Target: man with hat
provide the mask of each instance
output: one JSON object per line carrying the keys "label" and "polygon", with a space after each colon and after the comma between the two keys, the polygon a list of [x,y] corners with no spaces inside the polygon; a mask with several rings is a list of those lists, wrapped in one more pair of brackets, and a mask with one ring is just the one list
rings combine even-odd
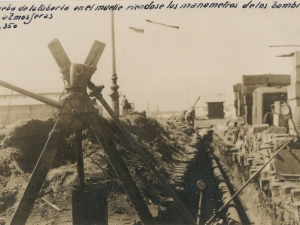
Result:
{"label": "man with hat", "polygon": [[273,124],[273,120],[274,108],[274,104],[270,105],[271,112],[267,112],[264,116],[263,120],[263,124],[269,124],[269,126],[272,126]]}

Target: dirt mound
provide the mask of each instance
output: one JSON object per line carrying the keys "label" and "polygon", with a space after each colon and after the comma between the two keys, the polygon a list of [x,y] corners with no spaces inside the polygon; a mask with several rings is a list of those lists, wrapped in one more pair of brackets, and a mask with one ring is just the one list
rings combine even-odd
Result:
{"label": "dirt mound", "polygon": [[[25,172],[31,172],[38,159],[45,144],[48,138],[49,134],[53,127],[55,122],[55,118],[50,118],[45,120],[35,120],[37,119],[19,121],[0,130],[0,144],[2,149],[6,149],[9,148],[11,153],[11,158],[14,158]],[[66,129],[62,128],[62,125],[58,123],[54,132],[48,144],[49,148],[58,147],[59,149],[58,153],[54,162],[54,166],[56,167],[64,164],[67,159],[71,159],[71,150],[70,145],[66,143],[65,138],[69,137],[70,132]]]}
{"label": "dirt mound", "polygon": [[[31,120],[21,121],[0,130],[0,144],[1,148],[0,165],[0,188],[6,192],[0,193],[0,219],[9,222],[25,187],[27,182],[24,176],[29,177],[34,166],[55,123],[54,117],[46,120]],[[28,220],[28,224],[50,224],[54,219],[60,224],[71,224],[71,188],[77,181],[77,175],[74,155],[72,152],[69,138],[70,132],[58,123],[48,144],[49,148],[58,147],[58,153],[54,161],[53,169],[49,172],[38,199]],[[189,137],[182,132],[180,127],[173,128],[167,132],[163,126],[155,120],[138,115],[131,115],[121,119],[143,150],[147,154],[158,169],[169,181],[173,171],[173,163],[185,154],[183,144],[188,142]],[[117,147],[145,200],[150,204],[158,204],[164,199],[169,197],[154,175],[150,170],[113,121],[101,117],[95,126],[101,126],[104,132],[109,133],[113,136]],[[118,201],[125,194],[120,184],[115,181],[116,177],[101,146],[89,132],[84,131],[85,140],[83,141],[85,174],[86,182],[90,183],[101,182],[110,180],[110,187],[110,202]],[[126,200],[122,206],[131,214],[135,214],[130,202]],[[42,199],[42,196],[62,210],[57,211]],[[110,210],[116,210],[116,203],[110,203]],[[109,218],[114,217],[112,211]]]}

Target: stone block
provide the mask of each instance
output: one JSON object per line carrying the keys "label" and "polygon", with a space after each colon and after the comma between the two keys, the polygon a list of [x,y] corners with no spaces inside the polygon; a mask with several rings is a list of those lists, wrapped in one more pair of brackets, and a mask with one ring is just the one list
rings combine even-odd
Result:
{"label": "stone block", "polygon": [[300,187],[297,189],[295,189],[291,190],[291,198],[293,202],[295,202],[300,201]]}

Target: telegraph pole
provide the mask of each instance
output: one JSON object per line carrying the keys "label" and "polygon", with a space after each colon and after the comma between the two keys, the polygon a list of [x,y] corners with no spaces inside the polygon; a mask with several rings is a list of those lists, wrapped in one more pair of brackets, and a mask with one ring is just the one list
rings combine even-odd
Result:
{"label": "telegraph pole", "polygon": [[116,69],[115,50],[115,43],[114,24],[114,13],[112,9],[111,14],[111,25],[112,43],[112,78],[111,92],[110,96],[112,100],[112,108],[114,112],[118,117],[119,115],[119,95],[117,89],[118,91],[119,87],[117,84],[117,80],[118,78],[116,73]]}

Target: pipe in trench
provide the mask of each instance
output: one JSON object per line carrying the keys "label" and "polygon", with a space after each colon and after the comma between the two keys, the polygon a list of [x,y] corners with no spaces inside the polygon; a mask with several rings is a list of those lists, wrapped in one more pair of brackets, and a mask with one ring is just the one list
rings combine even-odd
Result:
{"label": "pipe in trench", "polygon": [[[231,199],[231,195],[228,187],[223,176],[219,167],[213,155],[209,152],[208,153],[208,158],[210,159],[213,172],[215,177],[219,183],[218,187],[220,191],[222,194],[222,198],[223,204],[225,204]],[[234,202],[233,202],[228,206],[226,214],[227,224],[230,225],[242,225],[240,217],[236,208],[236,206]]]}

